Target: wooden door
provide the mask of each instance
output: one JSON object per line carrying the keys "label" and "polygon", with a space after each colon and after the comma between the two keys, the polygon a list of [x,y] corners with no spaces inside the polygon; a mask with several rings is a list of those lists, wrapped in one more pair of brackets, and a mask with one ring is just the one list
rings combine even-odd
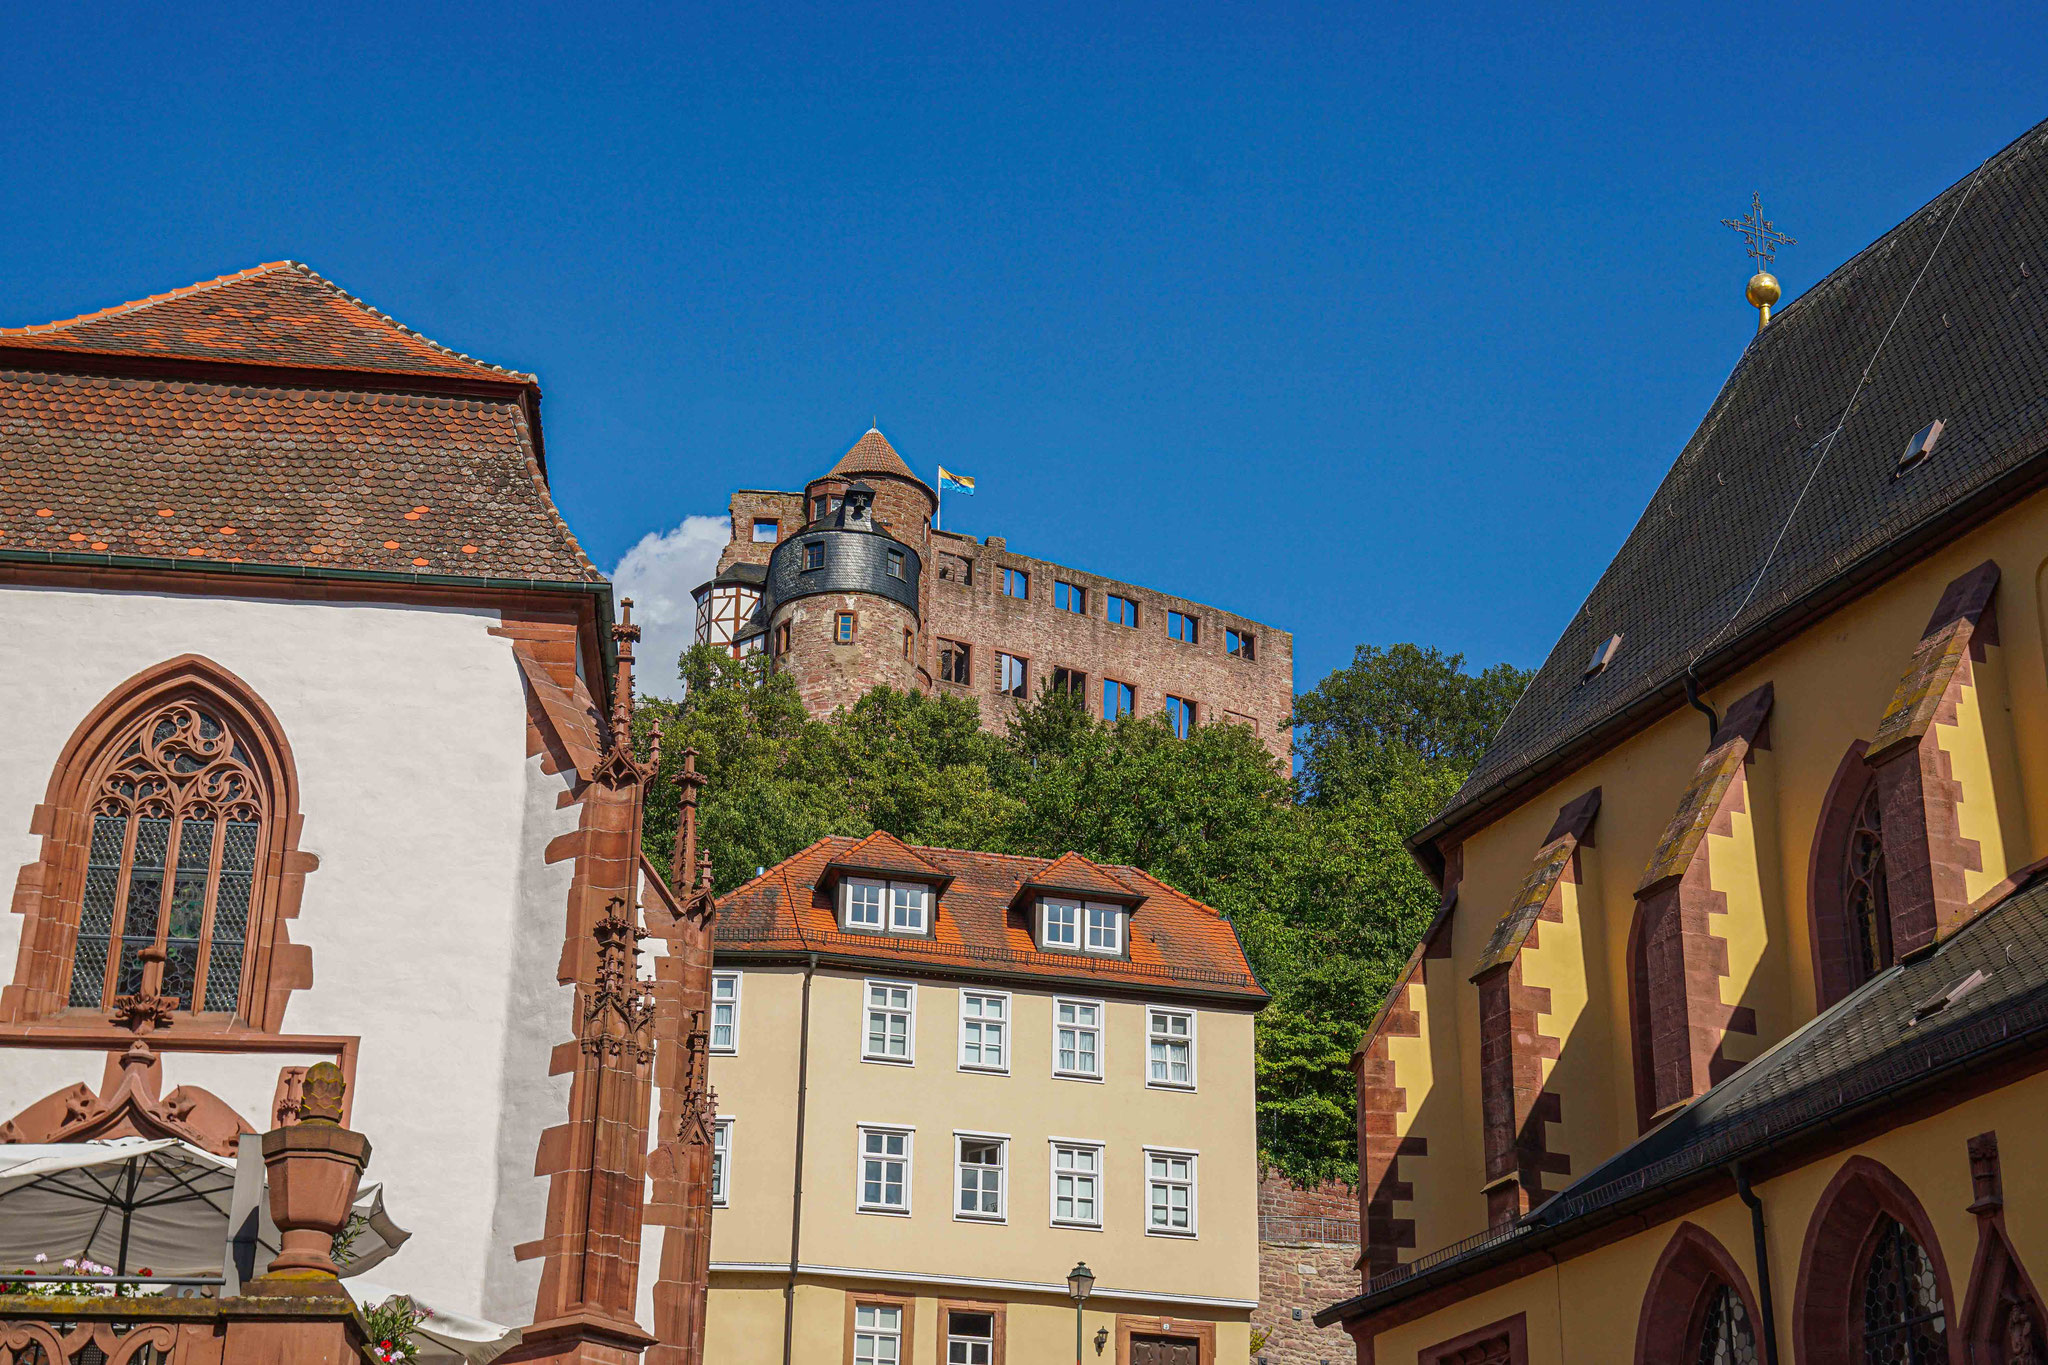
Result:
{"label": "wooden door", "polygon": [[1142,1336],[1134,1335],[1131,1339],[1130,1365],[1199,1365],[1199,1343],[1194,1339],[1164,1336]]}

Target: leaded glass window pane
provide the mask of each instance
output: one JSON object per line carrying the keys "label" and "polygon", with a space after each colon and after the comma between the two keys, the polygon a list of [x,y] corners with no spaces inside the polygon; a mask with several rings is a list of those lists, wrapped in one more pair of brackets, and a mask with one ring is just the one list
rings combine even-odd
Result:
{"label": "leaded glass window pane", "polygon": [[1948,1360],[1945,1312],[1930,1257],[1901,1223],[1888,1217],[1882,1218],[1862,1285],[1863,1355],[1864,1365],[1934,1365]]}
{"label": "leaded glass window pane", "polygon": [[1699,1365],[1758,1365],[1758,1352],[1754,1335],[1741,1300],[1728,1285],[1723,1284],[1716,1289],[1709,1301],[1703,1323],[1699,1350],[1696,1358]]}

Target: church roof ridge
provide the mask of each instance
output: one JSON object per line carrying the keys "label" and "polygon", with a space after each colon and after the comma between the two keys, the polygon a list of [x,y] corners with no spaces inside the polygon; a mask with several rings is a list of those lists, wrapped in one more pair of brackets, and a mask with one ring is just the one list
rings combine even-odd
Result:
{"label": "church roof ridge", "polygon": [[[1785,306],[1747,345],[1714,401],[1459,793],[1411,842],[1418,848],[1559,777],[1615,739],[1683,704],[1688,676],[1705,693],[1742,664],[1945,541],[1949,529],[2048,475],[2048,437],[2031,408],[2048,373],[2048,278],[2024,248],[2048,237],[2048,123],[2043,121],[1988,158]],[[1912,436],[1937,418],[1946,424],[1939,449],[1908,470],[1899,461]],[[1621,643],[1597,670],[1585,662],[1618,635]]]}
{"label": "church roof ridge", "polygon": [[345,371],[478,379],[537,387],[536,377],[463,354],[400,322],[301,263],[286,258],[67,318],[17,327],[0,327],[0,347],[6,348]]}

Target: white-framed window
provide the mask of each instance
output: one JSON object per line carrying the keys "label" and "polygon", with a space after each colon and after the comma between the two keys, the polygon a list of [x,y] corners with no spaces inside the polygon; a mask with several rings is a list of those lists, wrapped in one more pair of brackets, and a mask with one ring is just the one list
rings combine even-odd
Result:
{"label": "white-framed window", "polygon": [[865,983],[866,1008],[862,1057],[866,1060],[908,1063],[914,1059],[915,986],[908,983],[869,981]]}
{"label": "white-framed window", "polygon": [[1088,951],[1119,955],[1123,950],[1123,926],[1124,908],[1116,905],[1090,902],[1086,907],[1086,946]]}
{"label": "white-framed window", "polygon": [[1196,1081],[1195,1052],[1195,1017],[1193,1011],[1153,1006],[1147,1008],[1147,1086],[1193,1089]]}
{"label": "white-framed window", "polygon": [[1051,1223],[1059,1226],[1102,1227],[1103,1145],[1100,1141],[1051,1139]]}
{"label": "white-framed window", "polygon": [[975,1133],[956,1133],[955,1214],[957,1218],[981,1221],[1006,1221],[1007,1136]]}
{"label": "white-framed window", "polygon": [[862,1124],[858,1129],[860,1166],[857,1208],[862,1211],[902,1214],[910,1213],[911,1184],[910,1179],[914,1137],[913,1128]]}
{"label": "white-framed window", "polygon": [[921,934],[926,932],[929,922],[930,887],[915,883],[890,882],[889,886],[891,911],[890,928],[892,932],[914,933]]}
{"label": "white-framed window", "polygon": [[1053,1001],[1054,1019],[1054,1046],[1053,1067],[1055,1076],[1100,1080],[1104,1077],[1103,1028],[1104,1003],[1098,1001],[1058,998]]}
{"label": "white-framed window", "polygon": [[714,1054],[732,1054],[738,1051],[741,986],[740,974],[736,972],[713,973],[711,996],[710,1049]]}
{"label": "white-framed window", "polygon": [[924,884],[849,877],[842,881],[842,917],[844,929],[856,932],[926,933],[930,926],[931,888]]}
{"label": "white-framed window", "polygon": [[1196,1236],[1198,1227],[1197,1212],[1196,1153],[1182,1150],[1147,1148],[1145,1152],[1146,1172],[1146,1230],[1149,1235]]}
{"label": "white-framed window", "polygon": [[894,1305],[856,1303],[853,1357],[854,1365],[902,1365],[902,1308]]}
{"label": "white-framed window", "polygon": [[963,990],[960,995],[960,1049],[959,1066],[963,1069],[1007,1072],[1009,1068],[1008,1047],[1008,1025],[1010,1021],[1011,997],[1006,993]]}
{"label": "white-framed window", "polygon": [[843,916],[845,928],[852,930],[881,931],[884,926],[884,908],[887,897],[887,883],[870,879],[848,878],[843,881]]}
{"label": "white-framed window", "polygon": [[1078,950],[1081,942],[1081,928],[1082,902],[1072,899],[1048,897],[1040,901],[1041,931],[1041,946],[1048,949]]}
{"label": "white-framed window", "polygon": [[995,1319],[992,1313],[955,1310],[946,1310],[946,1365],[991,1365],[994,1358]]}
{"label": "white-framed window", "polygon": [[712,1131],[711,1203],[716,1207],[725,1207],[729,1204],[731,1175],[731,1137],[734,1120],[730,1117],[720,1117],[714,1120]]}

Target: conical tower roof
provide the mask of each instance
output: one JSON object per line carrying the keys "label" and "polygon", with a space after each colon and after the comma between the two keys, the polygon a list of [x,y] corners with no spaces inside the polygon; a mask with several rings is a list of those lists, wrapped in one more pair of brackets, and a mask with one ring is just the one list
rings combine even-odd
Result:
{"label": "conical tower roof", "polygon": [[866,475],[892,476],[913,482],[930,493],[931,487],[917,476],[878,429],[870,428],[841,458],[825,477],[850,478]]}

